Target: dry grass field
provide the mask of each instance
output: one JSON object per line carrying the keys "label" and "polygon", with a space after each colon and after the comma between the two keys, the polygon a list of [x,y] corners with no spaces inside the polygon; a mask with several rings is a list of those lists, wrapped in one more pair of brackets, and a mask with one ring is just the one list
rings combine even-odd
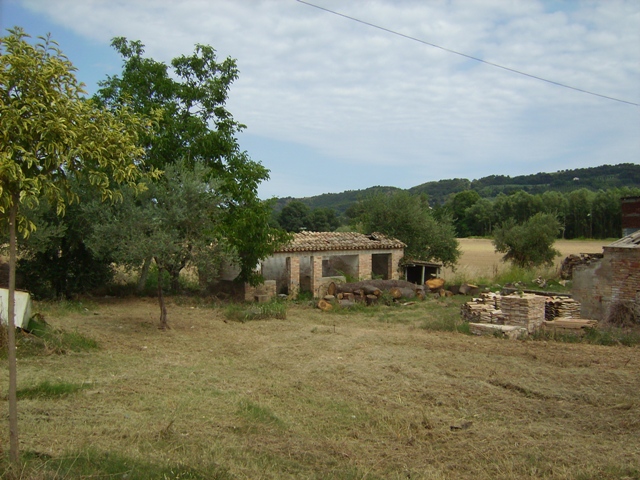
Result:
{"label": "dry grass field", "polygon": [[[463,253],[455,270],[444,268],[443,277],[448,280],[452,280],[457,277],[469,280],[480,277],[491,278],[509,268],[509,264],[501,261],[502,254],[495,252],[491,239],[479,239],[463,238],[458,240]],[[602,253],[602,246],[609,244],[613,240],[557,240],[553,246],[562,254],[556,258],[554,268],[549,273],[551,274],[558,269],[563,259],[570,254],[591,253]]]}
{"label": "dry grass field", "polygon": [[[153,299],[105,299],[72,309],[39,304],[49,324],[98,340],[99,348],[87,352],[19,357],[19,389],[47,382],[75,384],[80,390],[55,398],[26,398],[19,401],[21,449],[29,464],[16,478],[52,479],[77,478],[372,479],[567,479],[640,478],[640,350],[636,347],[573,344],[550,341],[512,341],[433,330],[434,324],[457,319],[461,298],[430,300],[405,307],[376,307],[347,315],[321,311],[303,303],[290,306],[287,319],[240,322],[225,321],[222,309],[179,298],[172,301],[169,309],[170,331],[157,330],[158,309]],[[0,428],[3,446],[8,438],[6,414]],[[6,392],[6,378],[0,386]]]}

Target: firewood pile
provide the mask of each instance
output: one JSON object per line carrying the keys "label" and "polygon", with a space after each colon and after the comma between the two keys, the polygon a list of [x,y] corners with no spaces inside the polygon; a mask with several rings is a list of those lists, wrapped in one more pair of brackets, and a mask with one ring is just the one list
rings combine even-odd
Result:
{"label": "firewood pile", "polygon": [[547,297],[545,304],[545,318],[547,321],[551,321],[555,319],[580,318],[580,303],[569,297],[557,297]]}
{"label": "firewood pile", "polygon": [[425,299],[425,290],[424,286],[418,285],[402,280],[366,280],[366,281],[346,283],[330,283],[327,289],[327,293],[318,303],[317,307],[323,310],[328,310],[332,309],[334,304],[346,307],[354,305],[356,303],[376,304],[385,295],[394,301],[398,301],[402,299]]}
{"label": "firewood pile", "polygon": [[561,265],[560,274],[561,278],[567,280],[572,279],[573,275],[573,270],[577,267],[581,265],[588,265],[603,258],[603,253],[582,253],[579,255],[572,254],[564,259]]}

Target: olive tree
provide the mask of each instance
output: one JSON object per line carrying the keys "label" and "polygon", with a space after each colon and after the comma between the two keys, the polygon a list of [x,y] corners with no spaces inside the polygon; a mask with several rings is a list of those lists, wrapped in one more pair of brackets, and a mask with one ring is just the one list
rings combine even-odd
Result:
{"label": "olive tree", "polygon": [[99,256],[108,255],[120,265],[131,268],[139,267],[148,257],[154,261],[158,270],[157,292],[160,311],[160,329],[168,328],[167,310],[164,302],[163,273],[169,273],[172,291],[176,291],[180,271],[188,265],[197,267],[199,274],[213,270],[225,255],[226,242],[222,235],[220,226],[223,198],[217,191],[215,183],[203,180],[204,165],[196,164],[192,170],[182,163],[167,165],[163,177],[149,184],[146,191],[137,195],[128,188],[123,189],[124,201],[107,208],[94,202],[85,206],[90,218],[96,219],[93,232],[87,240],[88,247]]}
{"label": "olive tree", "polygon": [[560,231],[560,224],[554,215],[538,213],[519,225],[512,219],[507,220],[502,226],[494,231],[494,238],[493,242],[496,252],[504,253],[503,260],[512,262],[516,266],[527,268],[543,265],[552,265],[555,257],[561,253],[552,247]]}
{"label": "olive tree", "polygon": [[113,185],[125,183],[138,190],[142,188],[140,181],[142,173],[139,169],[143,151],[138,145],[138,134],[145,126],[141,119],[127,108],[108,111],[97,107],[93,102],[85,100],[81,84],[77,82],[72,64],[48,37],[35,44],[28,42],[29,37],[21,28],[10,29],[8,35],[0,39],[0,220],[9,233],[9,254],[10,262],[8,320],[10,458],[13,463],[19,463],[16,385],[15,312],[15,270],[17,250],[16,239],[18,232],[27,235],[38,227],[22,214],[22,207],[35,204],[45,196],[59,215],[64,214],[66,204],[79,199],[70,188],[69,177],[82,176],[100,192],[103,200],[114,200],[120,196]]}

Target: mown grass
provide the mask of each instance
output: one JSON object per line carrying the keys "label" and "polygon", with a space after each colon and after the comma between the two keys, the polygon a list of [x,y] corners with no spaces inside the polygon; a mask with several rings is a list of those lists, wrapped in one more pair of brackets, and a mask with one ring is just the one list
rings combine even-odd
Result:
{"label": "mown grass", "polygon": [[[29,398],[20,404],[23,468],[11,473],[6,458],[0,461],[0,476],[35,480],[88,478],[283,479],[388,479],[637,478],[637,394],[639,359],[634,349],[550,342],[501,341],[460,335],[460,305],[470,297],[433,298],[407,305],[377,305],[339,315],[302,304],[287,304],[287,317],[276,321],[226,321],[225,308],[194,308],[189,305],[172,305],[172,329],[166,333],[145,325],[155,320],[155,304],[148,300],[105,303],[96,316],[74,313],[58,320],[63,329],[94,334],[102,346],[85,355],[37,356],[20,365],[20,382]],[[41,378],[56,378],[63,369],[65,387],[47,388]],[[0,434],[6,436],[6,425],[0,424]]]}
{"label": "mown grass", "polygon": [[172,464],[163,464],[148,462],[135,458],[125,456],[115,452],[101,452],[95,449],[90,448],[81,452],[67,452],[59,457],[55,457],[35,451],[28,451],[23,454],[23,465],[17,468],[9,465],[5,460],[0,465],[1,478],[5,478],[9,480],[28,479],[55,480],[70,479],[88,479],[93,478],[108,479],[145,480],[149,479],[218,480],[229,480],[233,478],[227,470],[215,464],[209,465],[200,465],[196,467],[178,463]]}

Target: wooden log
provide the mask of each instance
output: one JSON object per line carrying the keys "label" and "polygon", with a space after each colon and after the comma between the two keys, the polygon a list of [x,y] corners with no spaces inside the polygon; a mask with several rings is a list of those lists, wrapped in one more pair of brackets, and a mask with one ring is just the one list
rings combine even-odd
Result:
{"label": "wooden log", "polygon": [[346,300],[342,299],[344,300],[339,300],[339,305],[342,307],[347,308],[352,307],[356,305],[356,302],[352,300]]}
{"label": "wooden log", "polygon": [[400,298],[408,298],[406,299],[414,298],[416,297],[416,293],[414,289],[410,288],[402,287],[404,288],[398,288],[400,295],[399,299]]}
{"label": "wooden log", "polygon": [[378,296],[371,294],[370,295],[366,295],[365,300],[367,305],[371,305],[377,303],[378,299]]}
{"label": "wooden log", "polygon": [[333,309],[333,305],[325,300],[323,299],[322,299],[318,302],[317,307],[323,311],[328,311]]}
{"label": "wooden log", "polygon": [[444,286],[445,282],[445,280],[441,278],[434,278],[426,281],[425,284],[431,291],[439,291]]}
{"label": "wooden log", "polygon": [[337,287],[335,283],[336,282],[332,282],[328,284],[327,290],[327,294],[335,296],[337,292]]}
{"label": "wooden log", "polygon": [[381,290],[373,286],[368,285],[364,285],[362,288],[363,292],[367,295],[374,295],[378,297],[382,294]]}
{"label": "wooden log", "polygon": [[389,292],[393,299],[398,299],[402,297],[402,292],[401,294],[400,288],[396,287],[392,287],[389,291]]}

